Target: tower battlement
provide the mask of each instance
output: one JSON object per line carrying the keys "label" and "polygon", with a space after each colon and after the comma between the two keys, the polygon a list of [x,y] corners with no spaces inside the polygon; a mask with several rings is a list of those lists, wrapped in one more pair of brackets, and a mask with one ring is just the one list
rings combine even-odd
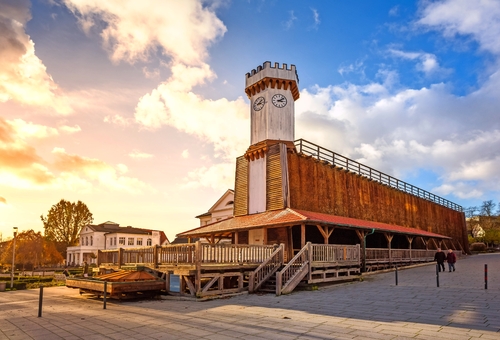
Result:
{"label": "tower battlement", "polygon": [[299,98],[299,93],[298,86],[299,80],[296,68],[296,66],[292,64],[288,69],[288,64],[283,63],[280,68],[280,64],[276,62],[273,67],[270,61],[265,61],[262,66],[260,64],[257,68],[246,74],[245,81],[245,91],[248,97],[249,97],[269,86],[273,88],[277,87],[278,88],[291,89],[295,101]]}
{"label": "tower battlement", "polygon": [[299,83],[299,79],[295,65],[291,64],[289,69],[287,64],[283,63],[281,67],[279,63],[275,62],[273,67],[270,61],[265,61],[262,66],[260,65],[255,69],[248,73],[246,73],[246,87],[261,80],[265,78],[273,78],[286,79],[294,81]]}

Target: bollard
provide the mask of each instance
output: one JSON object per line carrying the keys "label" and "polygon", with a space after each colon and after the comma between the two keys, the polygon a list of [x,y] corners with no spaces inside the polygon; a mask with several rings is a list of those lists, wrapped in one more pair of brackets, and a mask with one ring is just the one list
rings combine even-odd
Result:
{"label": "bollard", "polygon": [[437,264],[436,267],[436,277],[437,287],[439,287],[439,264]]}
{"label": "bollard", "polygon": [[41,317],[42,315],[42,310],[43,294],[43,285],[40,285],[39,298],[39,304],[38,317]]}
{"label": "bollard", "polygon": [[485,289],[488,289],[488,284],[487,275],[488,271],[487,268],[487,264],[485,264],[484,267],[484,275],[485,285]]}
{"label": "bollard", "polygon": [[107,291],[107,281],[104,281],[104,288],[103,303],[103,309],[106,309],[106,305]]}
{"label": "bollard", "polygon": [[395,269],[395,284],[397,287],[398,283],[398,268],[396,264]]}

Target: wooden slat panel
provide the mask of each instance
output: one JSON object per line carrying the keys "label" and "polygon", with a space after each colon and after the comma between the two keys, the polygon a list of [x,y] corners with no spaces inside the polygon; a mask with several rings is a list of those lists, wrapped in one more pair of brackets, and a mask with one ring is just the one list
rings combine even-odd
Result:
{"label": "wooden slat panel", "polygon": [[248,182],[249,164],[247,160],[242,156],[236,159],[236,165],[235,187],[234,202],[234,216],[248,215]]}
{"label": "wooden slat panel", "polygon": [[267,156],[266,173],[267,173],[266,184],[266,210],[270,210],[283,209],[284,207],[282,188],[282,177],[280,159],[280,151],[279,144],[275,144],[269,148]]}

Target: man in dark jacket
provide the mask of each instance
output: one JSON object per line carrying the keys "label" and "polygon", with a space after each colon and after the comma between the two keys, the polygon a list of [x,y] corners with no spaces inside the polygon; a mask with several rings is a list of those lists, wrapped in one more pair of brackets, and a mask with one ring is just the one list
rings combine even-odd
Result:
{"label": "man in dark jacket", "polygon": [[444,272],[445,270],[444,262],[446,259],[446,254],[440,249],[442,248],[438,248],[436,253],[435,254],[434,260],[437,261],[438,267],[438,271],[441,272],[441,268]]}

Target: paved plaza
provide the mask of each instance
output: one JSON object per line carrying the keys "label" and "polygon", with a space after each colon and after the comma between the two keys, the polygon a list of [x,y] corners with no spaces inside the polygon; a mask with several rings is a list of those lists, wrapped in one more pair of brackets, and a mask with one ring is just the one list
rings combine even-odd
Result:
{"label": "paved plaza", "polygon": [[[286,296],[246,294],[233,297],[200,302],[181,300],[169,297],[159,300],[120,302],[109,300],[105,311],[102,300],[80,296],[77,290],[62,287],[44,288],[43,315],[38,318],[38,300],[39,290],[31,290],[0,293],[0,339],[142,339],[342,339],[500,339],[500,254],[470,256],[457,262],[457,272],[440,273],[440,288],[436,287],[435,265],[427,265],[399,271],[397,287],[394,272],[381,273],[363,276],[363,281],[326,286],[312,291],[298,291]],[[488,264],[488,290],[484,289],[484,264]]]}

